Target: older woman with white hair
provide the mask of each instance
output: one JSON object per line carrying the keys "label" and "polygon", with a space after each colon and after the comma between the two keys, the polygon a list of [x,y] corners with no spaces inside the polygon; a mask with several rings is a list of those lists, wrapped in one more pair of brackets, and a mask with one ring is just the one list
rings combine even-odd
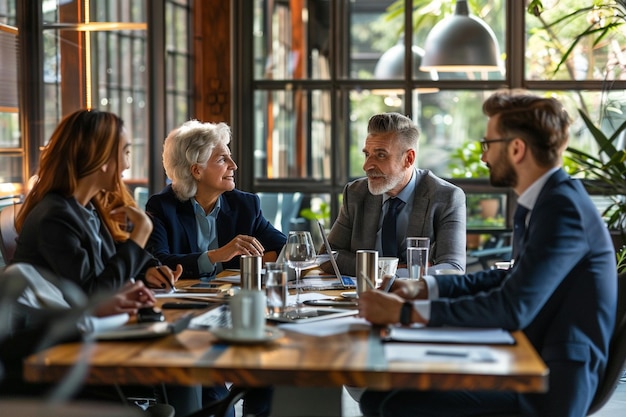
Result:
{"label": "older woman with white hair", "polygon": [[152,218],[154,226],[147,248],[164,264],[174,268],[180,263],[183,267],[183,278],[214,277],[216,273],[228,268],[239,268],[239,256],[244,255],[262,255],[264,261],[275,261],[286,240],[285,235],[275,228],[262,214],[258,196],[235,189],[235,172],[238,168],[231,156],[229,145],[231,134],[229,126],[224,123],[207,123],[191,120],[171,132],[164,142],[163,162],[166,173],[172,183],[148,200],[146,210]]}

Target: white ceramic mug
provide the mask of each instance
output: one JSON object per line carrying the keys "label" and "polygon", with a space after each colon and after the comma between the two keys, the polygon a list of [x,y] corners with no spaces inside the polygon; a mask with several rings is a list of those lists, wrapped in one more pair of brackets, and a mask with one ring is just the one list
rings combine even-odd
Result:
{"label": "white ceramic mug", "polygon": [[236,294],[232,296],[229,303],[231,312],[233,335],[235,337],[243,338],[260,339],[264,336],[265,328],[266,294],[262,291],[258,290],[248,290],[242,289]]}

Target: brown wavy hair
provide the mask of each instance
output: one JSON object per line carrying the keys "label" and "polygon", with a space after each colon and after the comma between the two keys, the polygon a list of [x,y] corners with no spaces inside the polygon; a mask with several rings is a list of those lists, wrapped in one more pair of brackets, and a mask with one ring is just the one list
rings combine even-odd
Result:
{"label": "brown wavy hair", "polygon": [[[16,219],[16,228],[19,234],[30,211],[50,192],[56,192],[68,197],[73,195],[79,180],[97,171],[114,156],[117,164],[120,139],[124,125],[122,119],[113,113],[95,110],[79,110],[64,117],[54,131],[48,143],[42,151],[36,176],[37,180],[28,194]],[[134,199],[119,177],[115,176],[117,182],[115,191],[102,190],[91,200],[102,220],[116,241],[126,241],[130,235],[124,230],[127,225],[118,223],[108,213],[115,208],[123,206],[136,206]]]}

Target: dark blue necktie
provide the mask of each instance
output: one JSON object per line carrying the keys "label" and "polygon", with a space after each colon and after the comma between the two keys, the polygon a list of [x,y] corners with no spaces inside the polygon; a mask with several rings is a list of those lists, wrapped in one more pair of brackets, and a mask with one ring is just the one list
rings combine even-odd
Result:
{"label": "dark blue necktie", "polygon": [[520,249],[522,245],[526,226],[526,219],[529,209],[523,206],[518,204],[514,216],[513,244],[512,253],[514,259],[516,259]]}
{"label": "dark blue necktie", "polygon": [[391,198],[387,200],[387,211],[383,221],[381,239],[383,256],[387,256],[398,257],[396,222],[398,212],[403,202],[400,198]]}

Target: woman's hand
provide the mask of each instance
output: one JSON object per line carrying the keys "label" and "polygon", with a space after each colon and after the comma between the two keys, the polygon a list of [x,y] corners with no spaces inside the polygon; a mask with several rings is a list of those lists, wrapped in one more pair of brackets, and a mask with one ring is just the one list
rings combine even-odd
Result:
{"label": "woman's hand", "polygon": [[212,263],[223,262],[229,261],[229,260],[238,255],[255,255],[262,256],[265,250],[259,241],[255,237],[244,235],[238,235],[227,244],[217,249],[208,252],[208,257]]}
{"label": "woman's hand", "polygon": [[173,272],[169,267],[164,265],[147,268],[145,275],[145,280],[149,288],[167,289],[175,287],[175,284],[182,274],[183,268],[181,264],[178,264]]}
{"label": "woman's hand", "polygon": [[152,293],[141,280],[136,282],[129,282],[122,287],[114,296],[98,305],[94,310],[93,314],[98,317],[103,317],[117,314],[126,313],[133,315],[136,314],[138,309],[142,307],[153,306],[157,300]]}
{"label": "woman's hand", "polygon": [[145,248],[153,228],[152,222],[148,215],[144,211],[134,207],[123,206],[115,209],[110,212],[110,215],[118,219],[120,215],[125,215],[130,222],[132,223],[133,227],[129,238],[139,245],[140,247]]}

